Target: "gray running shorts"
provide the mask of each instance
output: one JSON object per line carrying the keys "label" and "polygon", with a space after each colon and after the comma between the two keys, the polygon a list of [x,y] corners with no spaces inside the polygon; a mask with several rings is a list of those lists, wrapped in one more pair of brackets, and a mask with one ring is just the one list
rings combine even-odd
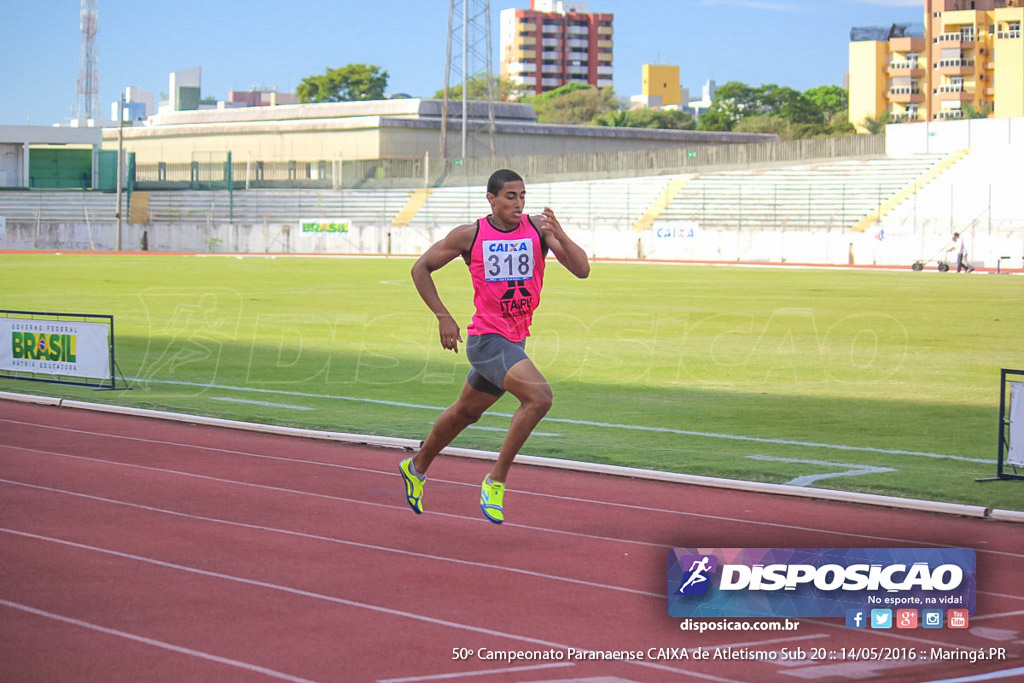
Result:
{"label": "gray running shorts", "polygon": [[528,358],[525,352],[525,341],[513,342],[498,334],[486,334],[482,335],[469,335],[465,348],[466,355],[472,366],[467,376],[467,381],[473,389],[501,397],[505,392],[503,388],[503,380],[509,369],[520,361]]}

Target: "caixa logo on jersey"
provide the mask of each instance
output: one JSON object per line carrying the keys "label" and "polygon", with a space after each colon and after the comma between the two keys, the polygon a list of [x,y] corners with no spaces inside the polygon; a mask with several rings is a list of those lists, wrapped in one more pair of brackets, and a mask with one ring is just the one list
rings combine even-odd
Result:
{"label": "caixa logo on jersey", "polygon": [[677,548],[668,552],[667,593],[669,615],[676,617],[844,617],[847,609],[872,608],[967,608],[974,615],[976,586],[975,553],[971,549],[951,548]]}

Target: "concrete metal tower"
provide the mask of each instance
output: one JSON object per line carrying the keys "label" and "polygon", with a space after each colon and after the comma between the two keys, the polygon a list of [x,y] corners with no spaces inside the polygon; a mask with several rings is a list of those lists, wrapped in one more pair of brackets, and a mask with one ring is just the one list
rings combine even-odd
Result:
{"label": "concrete metal tower", "polygon": [[[446,159],[452,156],[462,159],[475,155],[469,147],[470,123],[469,118],[470,80],[483,76],[486,82],[487,127],[486,131],[490,157],[495,155],[493,106],[494,94],[494,80],[491,60],[492,48],[490,25],[489,0],[449,0],[449,13],[441,136],[441,158]],[[451,101],[450,92],[454,82],[461,87],[461,112],[458,116],[461,120],[461,143],[459,151],[453,154],[448,149],[447,135]]]}
{"label": "concrete metal tower", "polygon": [[77,89],[77,97],[75,111],[75,118],[79,120],[96,118],[100,114],[98,76],[98,52],[96,42],[96,37],[98,30],[98,15],[97,0],[81,0],[81,41],[80,62]]}

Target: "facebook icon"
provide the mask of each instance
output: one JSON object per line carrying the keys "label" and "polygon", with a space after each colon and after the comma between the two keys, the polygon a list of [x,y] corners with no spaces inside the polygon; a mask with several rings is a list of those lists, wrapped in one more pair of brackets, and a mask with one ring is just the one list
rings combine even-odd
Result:
{"label": "facebook icon", "polygon": [[849,628],[863,629],[867,627],[867,620],[866,611],[862,609],[848,609],[846,612],[846,627]]}

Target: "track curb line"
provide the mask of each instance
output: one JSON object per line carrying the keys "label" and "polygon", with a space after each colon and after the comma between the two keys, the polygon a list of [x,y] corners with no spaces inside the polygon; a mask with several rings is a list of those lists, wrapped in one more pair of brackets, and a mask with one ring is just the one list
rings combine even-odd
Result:
{"label": "track curb line", "polygon": [[[516,457],[517,463],[534,466],[672,483],[849,503],[986,519],[1005,522],[1024,523],[1024,512],[989,508],[980,506],[822,489],[810,489],[781,484],[761,483],[643,469],[521,454]],[[0,392],[0,400],[4,400],[156,419],[287,436],[344,442],[362,445],[409,450],[418,450],[419,440],[298,428],[232,420],[172,412],[6,392]],[[493,461],[497,459],[497,452],[448,447],[441,452],[445,455]]]}

